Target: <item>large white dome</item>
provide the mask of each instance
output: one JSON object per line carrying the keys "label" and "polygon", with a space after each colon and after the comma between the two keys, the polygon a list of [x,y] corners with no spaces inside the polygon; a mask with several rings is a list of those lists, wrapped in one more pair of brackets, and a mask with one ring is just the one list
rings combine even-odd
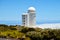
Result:
{"label": "large white dome", "polygon": [[34,10],[35,12],[35,8],[33,7],[29,7],[28,10]]}

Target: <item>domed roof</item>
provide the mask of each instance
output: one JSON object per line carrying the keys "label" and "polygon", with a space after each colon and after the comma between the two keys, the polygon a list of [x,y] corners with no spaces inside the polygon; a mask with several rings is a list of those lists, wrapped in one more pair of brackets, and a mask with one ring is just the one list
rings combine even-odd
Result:
{"label": "domed roof", "polygon": [[24,13],[21,15],[28,15],[28,13]]}
{"label": "domed roof", "polygon": [[29,7],[28,10],[34,10],[35,12],[35,8],[33,7]]}

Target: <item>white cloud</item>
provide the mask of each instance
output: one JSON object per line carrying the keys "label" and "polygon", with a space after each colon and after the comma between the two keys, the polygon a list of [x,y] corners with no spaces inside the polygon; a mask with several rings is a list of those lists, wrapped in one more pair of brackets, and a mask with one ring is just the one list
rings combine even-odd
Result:
{"label": "white cloud", "polygon": [[53,24],[44,24],[36,25],[36,27],[40,28],[44,28],[42,29],[47,28],[56,29],[60,29],[60,23],[55,23]]}

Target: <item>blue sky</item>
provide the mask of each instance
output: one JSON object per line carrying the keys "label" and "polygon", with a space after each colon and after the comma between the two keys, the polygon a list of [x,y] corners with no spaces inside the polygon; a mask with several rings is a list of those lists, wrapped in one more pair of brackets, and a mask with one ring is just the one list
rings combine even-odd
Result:
{"label": "blue sky", "polygon": [[[57,23],[60,22],[60,0],[0,0],[0,22],[1,20],[0,24],[3,23],[7,24],[7,22],[8,20],[11,25],[12,21],[13,23],[17,22],[18,25],[18,22],[21,23],[22,18],[21,20],[21,15],[28,10],[28,8],[32,6],[36,8],[36,22],[38,23],[42,22],[41,23],[47,22],[45,23],[52,22],[56,23],[57,21]],[[4,22],[5,20],[6,22]]]}

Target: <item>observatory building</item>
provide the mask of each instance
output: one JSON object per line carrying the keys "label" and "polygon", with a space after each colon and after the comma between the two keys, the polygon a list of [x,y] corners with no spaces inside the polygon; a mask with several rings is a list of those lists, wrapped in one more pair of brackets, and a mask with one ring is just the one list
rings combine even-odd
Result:
{"label": "observatory building", "polygon": [[30,27],[34,27],[36,24],[36,16],[35,12],[36,14],[35,9],[34,7],[29,7],[27,11],[27,12],[22,14],[22,26]]}

